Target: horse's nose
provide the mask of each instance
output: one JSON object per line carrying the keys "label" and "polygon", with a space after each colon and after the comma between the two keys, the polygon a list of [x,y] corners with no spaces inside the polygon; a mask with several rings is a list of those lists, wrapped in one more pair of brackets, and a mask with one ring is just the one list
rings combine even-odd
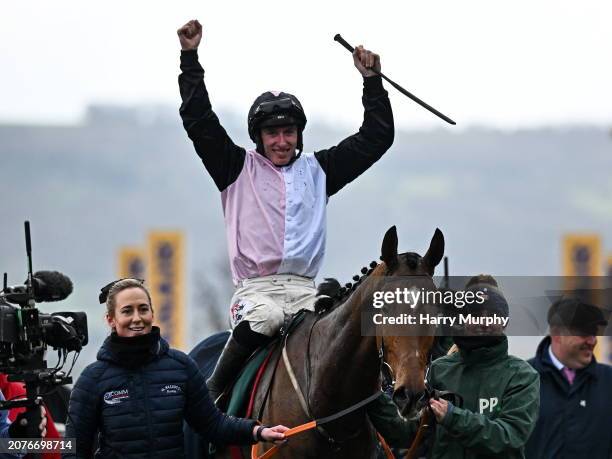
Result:
{"label": "horse's nose", "polygon": [[409,398],[407,391],[404,387],[400,387],[400,388],[394,390],[393,395],[392,397],[395,404],[399,407],[403,407],[407,402]]}
{"label": "horse's nose", "polygon": [[403,386],[402,386],[393,391],[393,398],[392,396],[394,402],[398,407],[402,415],[406,416],[411,413],[415,405],[417,398],[417,393]]}

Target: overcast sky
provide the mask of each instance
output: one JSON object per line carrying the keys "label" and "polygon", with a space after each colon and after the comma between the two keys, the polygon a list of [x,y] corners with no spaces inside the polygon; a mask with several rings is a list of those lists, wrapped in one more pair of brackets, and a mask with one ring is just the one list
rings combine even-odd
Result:
{"label": "overcast sky", "polygon": [[[612,124],[611,2],[591,0],[433,1],[424,2],[388,0],[366,1],[250,2],[192,1],[173,2],[109,0],[100,2],[34,0],[26,2],[5,2],[0,17],[0,122],[69,123],[80,120],[88,103],[149,104],[179,104],[177,82],[179,45],[175,30],[191,17],[201,20],[205,35],[200,54],[214,106],[245,114],[255,96],[267,89],[282,89],[296,94],[302,101],[310,120],[348,124],[358,123],[361,118],[360,78],[347,51],[331,39],[339,32],[352,44],[362,44],[381,54],[383,71],[409,90],[458,122],[460,129],[477,124],[509,128],[572,123]],[[445,127],[444,123],[390,88],[398,126],[404,128]]]}

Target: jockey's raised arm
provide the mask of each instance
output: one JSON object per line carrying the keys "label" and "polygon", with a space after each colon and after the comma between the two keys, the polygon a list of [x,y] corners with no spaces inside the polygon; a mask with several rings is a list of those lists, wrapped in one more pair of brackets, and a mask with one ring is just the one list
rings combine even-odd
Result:
{"label": "jockey's raised arm", "polygon": [[255,348],[265,343],[277,334],[286,317],[302,309],[313,310],[316,293],[314,279],[323,261],[326,235],[326,206],[328,198],[364,172],[390,148],[394,137],[393,115],[387,93],[380,78],[373,70],[380,71],[380,56],[359,45],[353,53],[353,63],[363,78],[363,92],[364,120],[358,131],[332,147],[315,152],[304,152],[304,132],[307,122],[306,114],[300,101],[294,95],[279,91],[267,91],[256,98],[248,114],[248,133],[255,146],[245,148],[236,145],[229,137],[212,108],[197,52],[202,36],[202,27],[198,21],[190,21],[178,30],[181,47],[181,71],[179,84],[182,101],[180,112],[184,127],[196,151],[220,192],[233,280],[237,287],[231,302],[230,319],[233,332],[214,372],[208,382],[209,388],[214,395],[219,395]]}

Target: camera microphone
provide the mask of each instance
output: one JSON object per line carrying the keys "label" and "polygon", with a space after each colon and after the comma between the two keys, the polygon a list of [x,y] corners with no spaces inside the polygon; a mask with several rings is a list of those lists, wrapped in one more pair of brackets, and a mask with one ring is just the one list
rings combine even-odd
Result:
{"label": "camera microphone", "polygon": [[67,276],[57,271],[38,271],[33,274],[33,290],[36,302],[46,302],[61,301],[67,298],[73,291],[73,283]]}

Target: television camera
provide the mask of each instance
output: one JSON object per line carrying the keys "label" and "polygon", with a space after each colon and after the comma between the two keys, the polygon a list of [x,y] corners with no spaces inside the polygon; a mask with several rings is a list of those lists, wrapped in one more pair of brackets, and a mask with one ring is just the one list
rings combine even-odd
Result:
{"label": "television camera", "polygon": [[[88,342],[87,320],[85,312],[58,312],[47,314],[37,308],[37,303],[65,300],[72,292],[73,286],[68,277],[56,271],[40,271],[33,273],[32,266],[32,249],[30,233],[30,224],[26,220],[25,227],[26,250],[28,266],[27,278],[23,285],[8,286],[7,273],[4,273],[3,289],[0,293],[0,373],[8,374],[8,381],[24,381],[26,390],[26,399],[0,401],[0,411],[17,407],[27,407],[27,419],[36,420],[36,416],[40,417],[38,405],[42,403],[43,397],[59,386],[73,382],[70,373],[81,350]],[[47,367],[46,352],[49,346],[58,352],[58,363],[52,367]],[[71,351],[75,353],[68,371],[63,371]],[[33,428],[39,423],[28,421],[28,429]]]}

